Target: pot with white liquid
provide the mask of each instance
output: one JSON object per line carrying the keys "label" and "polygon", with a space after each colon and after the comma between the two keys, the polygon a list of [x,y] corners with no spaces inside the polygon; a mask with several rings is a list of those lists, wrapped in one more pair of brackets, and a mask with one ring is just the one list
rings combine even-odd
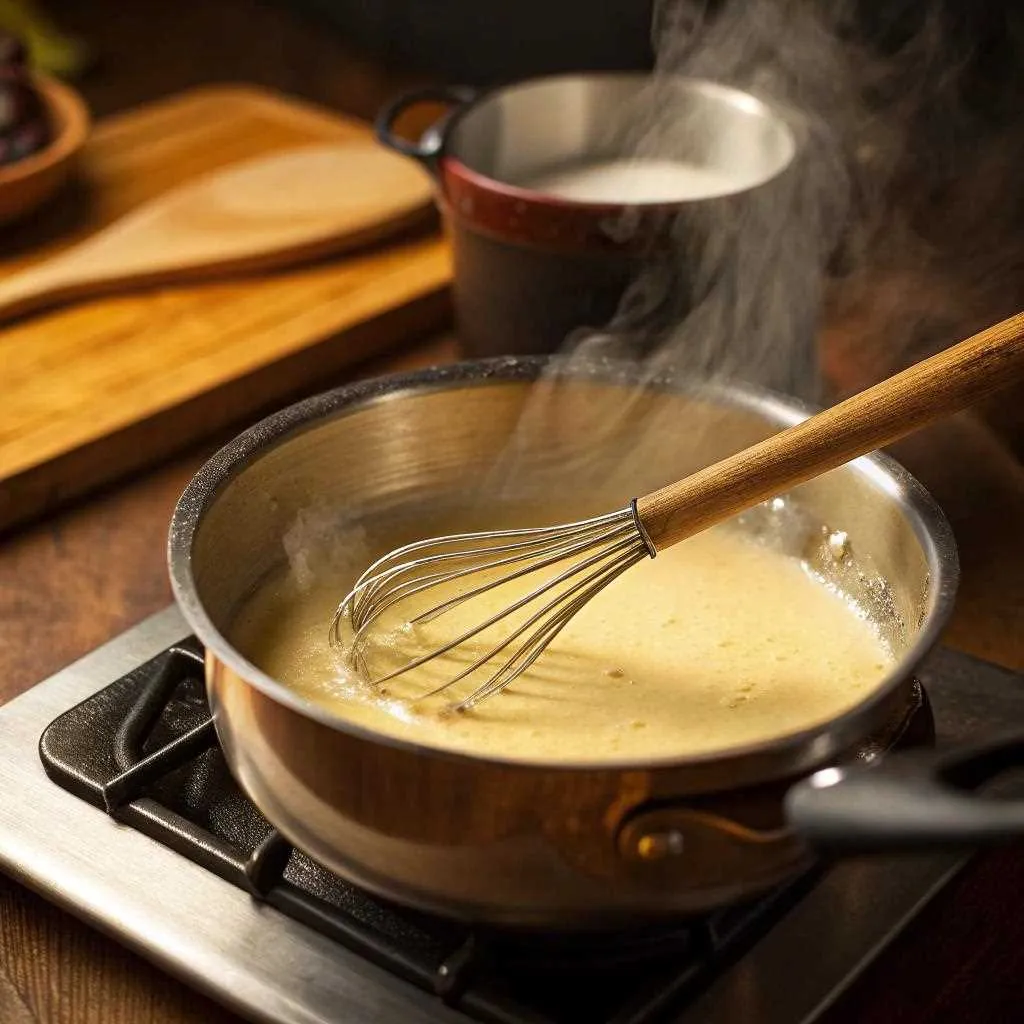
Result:
{"label": "pot with white liquid", "polygon": [[[661,667],[673,708],[630,706],[632,718],[646,718],[652,738],[600,719],[600,694],[630,703],[626,677],[594,672],[573,693],[559,688],[557,650],[544,662],[553,674],[489,702],[490,739],[477,743],[467,716],[459,744],[419,728],[410,705],[386,706],[376,720],[357,713],[345,674],[304,684],[325,663],[332,607],[374,556],[439,525],[492,526],[500,506],[479,503],[479,495],[495,489],[507,514],[530,518],[541,499],[551,515],[572,520],[679,477],[806,416],[802,407],[764,392],[732,386],[698,388],[664,378],[637,385],[635,371],[609,365],[565,364],[548,392],[535,386],[551,361],[508,357],[358,383],[286,408],[242,434],[213,457],[189,484],[174,514],[169,541],[171,579],[180,608],[206,648],[208,694],[228,764],[256,805],[294,844],[342,876],[389,899],[474,921],[565,929],[621,926],[699,912],[751,896],[798,872],[816,858],[810,838],[868,847],[991,840],[1024,831],[1021,804],[970,798],[951,789],[1013,749],[987,751],[957,776],[948,763],[907,762],[892,747],[927,741],[927,719],[913,671],[934,644],[953,604],[958,562],[948,524],[927,494],[905,471],[883,456],[866,457],[806,484],[733,525],[759,545],[745,577],[740,564],[717,620],[708,619],[717,553],[662,581],[646,612],[614,604],[602,633],[619,637],[621,664],[661,644],[669,633],[668,604],[700,621],[686,643],[702,643],[741,613],[748,624],[734,642],[758,650],[767,633],[795,630],[779,652],[802,663],[813,650],[824,669],[813,679],[782,671],[765,704],[776,718],[734,712],[709,687],[738,702],[743,680],[707,676],[714,649],[685,665],[685,645]],[[807,569],[820,578],[834,617],[851,602],[848,618],[788,617],[770,565],[794,580]],[[886,646],[884,662],[849,671],[861,626]],[[531,730],[500,729],[525,708]],[[286,671],[268,670],[274,651],[290,654]],[[671,746],[671,716],[686,736]],[[581,742],[578,719],[595,725]]]}
{"label": "pot with white liquid", "polygon": [[[553,76],[514,84],[482,94],[460,87],[420,90],[400,97],[381,112],[376,129],[382,142],[422,163],[437,180],[437,198],[453,245],[455,309],[461,345],[469,357],[558,351],[573,333],[613,328],[633,347],[655,344],[705,298],[723,273],[740,273],[734,250],[739,240],[749,249],[762,246],[783,216],[792,223],[801,207],[795,170],[800,147],[795,119],[748,93],[706,80],[635,73],[596,73]],[[816,313],[810,299],[805,352],[792,352],[778,379],[761,382],[784,393],[799,394],[813,362],[811,319]],[[448,112],[415,143],[398,135],[394,126],[404,112],[429,100],[449,104]],[[809,289],[810,269],[790,302],[803,302]],[[736,298],[722,293],[715,299],[724,304]]]}

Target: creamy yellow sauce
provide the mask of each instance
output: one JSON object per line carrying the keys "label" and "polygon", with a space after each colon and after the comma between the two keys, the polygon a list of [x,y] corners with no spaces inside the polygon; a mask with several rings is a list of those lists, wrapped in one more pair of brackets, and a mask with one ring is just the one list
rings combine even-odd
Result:
{"label": "creamy yellow sauce", "polygon": [[[471,691],[469,681],[437,697],[417,699],[465,666],[467,655],[430,664],[386,683],[382,692],[352,670],[343,654],[329,646],[328,629],[336,606],[352,579],[297,579],[287,572],[260,589],[237,618],[231,639],[255,665],[310,701],[327,707],[337,717],[387,735],[435,747],[506,758],[577,763],[692,756],[767,740],[828,720],[862,700],[891,668],[893,658],[871,623],[846,601],[807,572],[801,563],[729,529],[716,528],[631,568],[582,609],[529,671],[498,696],[463,714],[445,713],[453,700]],[[513,595],[506,586],[429,625],[403,630],[385,620],[366,657],[375,676],[508,604]]]}

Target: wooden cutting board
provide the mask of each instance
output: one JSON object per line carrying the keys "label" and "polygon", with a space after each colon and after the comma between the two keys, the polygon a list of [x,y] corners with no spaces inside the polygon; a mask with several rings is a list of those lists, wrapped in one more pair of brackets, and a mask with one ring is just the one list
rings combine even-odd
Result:
{"label": "wooden cutting board", "polygon": [[[432,219],[423,227],[368,248],[290,270],[87,301],[0,328],[0,532],[99,485],[165,457],[199,439],[335,383],[341,371],[373,355],[446,326],[449,319],[450,254]],[[200,173],[253,156],[314,141],[366,137],[368,126],[279,95],[245,87],[214,87],[188,93],[100,122],[85,150],[78,183],[28,227],[0,232],[0,276],[26,267],[83,238],[147,200]]]}

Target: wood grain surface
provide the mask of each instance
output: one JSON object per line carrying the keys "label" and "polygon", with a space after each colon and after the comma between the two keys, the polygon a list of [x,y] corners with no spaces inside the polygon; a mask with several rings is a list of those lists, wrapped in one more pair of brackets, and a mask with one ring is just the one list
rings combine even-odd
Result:
{"label": "wood grain surface", "polygon": [[[172,503],[212,443],[92,495],[89,499],[0,538],[0,703],[169,602],[163,544]],[[83,32],[101,56],[96,73],[82,84],[95,114],[103,115],[189,87],[232,79],[262,83],[368,118],[393,91],[419,82],[407,68],[388,68],[351,50],[340,33],[296,14],[285,4],[251,0],[210,0],[201,4],[169,4],[154,0],[49,0],[46,6],[68,28]],[[992,1024],[1024,1018],[1024,858],[1016,848],[985,858],[959,880],[827,1016],[826,1024]],[[241,1024],[238,1018],[18,885],[0,875],[0,1023],[11,1024]],[[1024,671],[1024,547],[1019,542],[1024,513],[1024,469],[1005,440],[972,417],[961,416],[902,443],[895,452],[932,490],[954,525],[964,567],[960,599],[945,640],[964,650]],[[877,333],[859,326],[833,329],[830,350],[858,353],[860,365],[838,358],[847,385],[865,387],[884,362],[864,349],[863,339]],[[360,366],[359,374],[450,360],[456,354],[453,342],[442,339]],[[1020,412],[1005,406],[995,419],[1020,425]],[[323,387],[340,382],[344,374],[324,373]]]}
{"label": "wood grain surface", "polygon": [[232,277],[301,266],[314,260],[382,242],[433,214],[434,183],[418,164],[388,149],[367,133],[352,138],[300,144],[235,162],[184,181],[53,256],[0,280],[0,322],[100,295],[123,294],[154,286]]}
{"label": "wood grain surface", "polygon": [[[165,541],[171,510],[188,480],[209,454],[231,435],[229,431],[172,462],[135,479],[100,492],[87,501],[24,529],[0,545],[0,704],[172,601],[165,561]],[[156,1024],[227,1024],[240,1019],[0,874],[0,1024]],[[359,367],[359,376],[409,370],[452,360],[457,353],[453,338],[442,335],[402,352],[372,360]],[[345,374],[323,379],[323,388],[345,383]]]}
{"label": "wood grain surface", "polygon": [[[171,601],[164,561],[165,530],[174,501],[214,443],[25,529],[0,546],[0,701],[9,698]],[[1024,1006],[1024,920],[1016,908],[1024,893],[1024,860],[1017,849],[986,857],[938,903],[828,1017],[825,1024],[903,1024],[1013,1020]],[[34,1024],[237,1024],[237,1018],[0,875],[0,979],[0,1008],[23,1014]],[[989,428],[964,415],[923,433],[897,454],[930,487],[951,518],[960,546],[964,575],[961,598],[945,640],[958,647],[1024,672],[1024,549],[1011,542],[1024,519],[1024,470]],[[452,339],[441,339],[361,366],[359,375],[408,369],[454,359],[457,350]]]}
{"label": "wood grain surface", "polygon": [[[448,317],[449,254],[439,235],[431,229],[294,269],[93,300],[25,319],[0,329],[0,367],[6,398],[0,409],[0,530],[166,454],[338,370],[444,324]],[[364,143],[370,136],[364,125],[258,90],[234,87],[199,90],[121,115],[99,126],[83,154],[80,187],[68,193],[36,223],[3,235],[8,258],[0,262],[0,276],[33,267],[185,180],[240,160],[314,142]]]}

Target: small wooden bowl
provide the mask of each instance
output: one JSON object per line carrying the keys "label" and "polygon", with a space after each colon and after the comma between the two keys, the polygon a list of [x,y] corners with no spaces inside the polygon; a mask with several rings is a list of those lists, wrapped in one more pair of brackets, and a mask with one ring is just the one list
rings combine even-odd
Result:
{"label": "small wooden bowl", "polygon": [[45,75],[35,75],[34,81],[49,114],[53,135],[50,142],[40,151],[8,165],[0,166],[0,227],[27,215],[47,201],[67,180],[73,170],[76,159],[89,133],[90,117],[86,103],[76,91],[60,81]]}

